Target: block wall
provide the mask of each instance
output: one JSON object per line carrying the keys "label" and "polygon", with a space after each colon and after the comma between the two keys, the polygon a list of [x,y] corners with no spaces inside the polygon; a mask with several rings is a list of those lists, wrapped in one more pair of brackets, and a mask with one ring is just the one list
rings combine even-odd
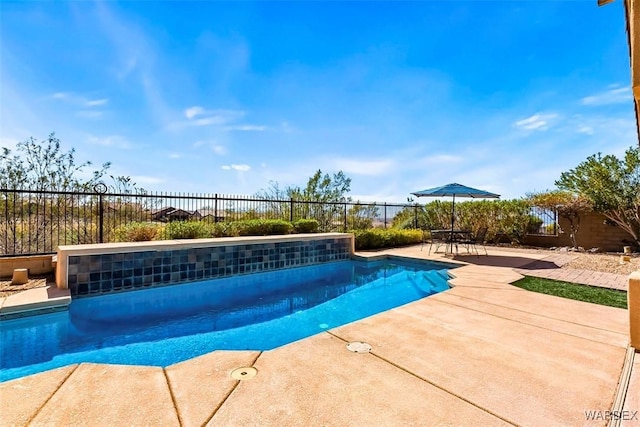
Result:
{"label": "block wall", "polygon": [[346,236],[316,240],[238,244],[234,245],[177,249],[173,250],[154,250],[100,254],[72,255],[68,256],[67,283],[72,296],[77,297],[181,283],[196,280],[211,279],[342,260],[350,259],[352,251],[352,236]]}

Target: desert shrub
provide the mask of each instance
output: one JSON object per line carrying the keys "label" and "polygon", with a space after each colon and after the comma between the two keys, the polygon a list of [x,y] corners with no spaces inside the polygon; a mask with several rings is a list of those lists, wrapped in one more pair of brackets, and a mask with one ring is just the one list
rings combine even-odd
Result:
{"label": "desert shrub", "polygon": [[293,225],[290,222],[282,220],[270,220],[252,219],[254,220],[237,221],[236,224],[240,236],[278,235],[290,234],[293,229]]}
{"label": "desert shrub", "polygon": [[213,231],[212,235],[215,237],[236,237],[240,235],[238,228],[238,222],[234,221],[226,221],[224,222],[218,222],[213,225]]}
{"label": "desert shrub", "polygon": [[553,235],[557,233],[558,226],[554,223],[549,224],[545,225],[544,229],[544,233],[549,235]]}
{"label": "desert shrub", "polygon": [[293,227],[297,233],[314,233],[318,232],[319,226],[319,222],[314,219],[300,219],[293,222]]}
{"label": "desert shrub", "polygon": [[539,233],[543,223],[542,219],[533,215],[529,215],[529,223],[527,229],[527,233],[530,234],[537,234]]}
{"label": "desert shrub", "polygon": [[[470,230],[476,234],[481,228],[487,228],[487,241],[493,242],[503,239],[510,242],[521,242],[524,236],[530,232],[538,231],[541,225],[540,219],[530,215],[531,204],[526,200],[485,200],[483,201],[472,201],[456,202],[455,207],[455,228]],[[393,219],[393,228],[415,228],[416,219],[419,227],[425,230],[432,229],[450,229],[451,222],[452,203],[435,200],[422,206],[411,206],[404,209]]]}
{"label": "desert shrub", "polygon": [[191,239],[213,237],[213,232],[212,227],[206,223],[198,221],[173,221],[166,224],[164,232],[164,238],[169,239]]}
{"label": "desert shrub", "polygon": [[498,233],[502,233],[507,236],[512,243],[521,243],[523,238],[527,233],[532,219],[530,213],[530,203],[526,200],[521,199],[519,200],[501,200],[492,202],[499,206],[498,225]]}
{"label": "desert shrub", "polygon": [[151,241],[162,234],[162,226],[158,224],[147,222],[133,222],[117,227],[114,231],[115,241],[122,242],[130,242]]}
{"label": "desert shrub", "polygon": [[382,229],[377,228],[366,230],[354,230],[355,242],[355,249],[357,250],[386,248],[404,246],[414,244],[421,243],[422,239],[422,231],[418,230],[388,229]]}

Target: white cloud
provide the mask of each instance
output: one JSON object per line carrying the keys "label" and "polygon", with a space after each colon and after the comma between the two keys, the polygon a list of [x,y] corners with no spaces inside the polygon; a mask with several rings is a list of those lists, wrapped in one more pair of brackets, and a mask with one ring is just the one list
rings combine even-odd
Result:
{"label": "white cloud", "polygon": [[177,153],[171,153],[167,156],[171,159],[178,159],[184,157],[181,154]]}
{"label": "white cloud", "polygon": [[81,106],[79,107],[87,108],[103,106],[107,104],[109,100],[106,98],[94,99],[90,99],[83,95],[78,93],[64,92],[56,92],[49,96],[52,99],[64,101],[72,105]]}
{"label": "white cloud", "polygon": [[233,126],[229,126],[225,127],[225,130],[238,131],[264,131],[268,128],[266,126],[254,125],[235,125]]}
{"label": "white cloud", "polygon": [[58,92],[51,95],[51,98],[56,99],[68,99],[70,95],[67,93],[62,92]]}
{"label": "white cloud", "polygon": [[[245,115],[245,111],[235,110],[207,110],[199,106],[193,106],[184,110],[184,115],[189,120],[181,125],[199,126],[222,125],[226,125],[239,119]],[[182,126],[178,123],[178,127]]]}
{"label": "white cloud", "polygon": [[593,127],[586,125],[579,125],[576,132],[588,135],[593,135],[594,133],[594,131]]}
{"label": "white cloud", "polygon": [[218,155],[223,155],[227,152],[225,147],[220,145],[214,145],[211,147],[213,152]]}
{"label": "white cloud", "polygon": [[108,103],[108,99],[104,98],[102,99],[90,100],[86,101],[85,106],[89,107],[102,106],[107,104]]}
{"label": "white cloud", "polygon": [[588,106],[600,106],[630,102],[633,100],[631,89],[626,87],[616,88],[593,95],[582,98],[581,103]]}
{"label": "white cloud", "polygon": [[124,149],[130,149],[134,146],[125,138],[121,136],[117,135],[112,135],[104,137],[100,137],[92,135],[87,136],[87,141],[91,144],[117,148]]}
{"label": "white cloud", "polygon": [[192,144],[193,149],[194,148],[198,148],[203,146],[207,146],[217,155],[223,155],[227,153],[227,150],[225,146],[218,144],[215,142],[211,142],[200,140]]}
{"label": "white cloud", "polygon": [[222,109],[212,110],[208,110],[200,106],[192,106],[184,110],[184,115],[188,121],[181,123],[174,123],[170,128],[179,128],[185,126],[224,126],[222,130],[229,131],[264,131],[268,129],[268,126],[247,124],[233,124],[246,115],[245,111],[238,110],[228,110]]}
{"label": "white cloud", "polygon": [[232,164],[230,165],[223,165],[222,168],[224,170],[235,170],[239,172],[246,172],[250,170],[252,168],[248,165],[244,164]]}
{"label": "white cloud", "polygon": [[202,107],[198,106],[194,106],[188,108],[184,111],[185,117],[189,119],[193,119],[196,116],[204,113],[204,109]]}
{"label": "white cloud", "polygon": [[197,126],[201,126],[220,125],[225,123],[226,121],[223,117],[219,116],[211,116],[209,117],[196,119],[189,122],[190,125]]}
{"label": "white cloud", "polygon": [[535,130],[542,131],[548,129],[549,121],[555,119],[559,115],[551,113],[546,114],[535,114],[527,118],[516,121],[513,125],[518,128],[529,130]]}

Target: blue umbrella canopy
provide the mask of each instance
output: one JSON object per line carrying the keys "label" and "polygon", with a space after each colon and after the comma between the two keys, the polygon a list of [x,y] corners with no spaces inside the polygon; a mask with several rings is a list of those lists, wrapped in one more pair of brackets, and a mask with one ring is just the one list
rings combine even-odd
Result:
{"label": "blue umbrella canopy", "polygon": [[477,198],[499,198],[500,196],[496,194],[455,183],[451,183],[443,186],[428,189],[411,193],[412,194],[419,197],[453,197],[451,220],[451,251],[453,248],[453,239],[455,215],[455,200],[456,196],[460,197]]}
{"label": "blue umbrella canopy", "polygon": [[454,197],[485,198],[499,198],[500,196],[496,194],[455,183],[451,183],[443,186],[428,189],[411,193],[412,194],[419,197]]}

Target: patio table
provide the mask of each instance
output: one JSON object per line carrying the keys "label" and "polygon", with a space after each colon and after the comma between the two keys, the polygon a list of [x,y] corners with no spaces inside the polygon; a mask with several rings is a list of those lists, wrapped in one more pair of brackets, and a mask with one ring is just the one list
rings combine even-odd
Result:
{"label": "patio table", "polygon": [[[456,252],[454,253],[458,254],[458,242],[469,241],[473,236],[473,232],[470,230],[461,230],[442,229],[438,230],[431,230],[432,238],[445,242],[445,254],[449,253],[453,253],[453,247],[455,244]],[[447,252],[447,247],[450,247],[450,252]],[[469,251],[469,248],[466,249]]]}

